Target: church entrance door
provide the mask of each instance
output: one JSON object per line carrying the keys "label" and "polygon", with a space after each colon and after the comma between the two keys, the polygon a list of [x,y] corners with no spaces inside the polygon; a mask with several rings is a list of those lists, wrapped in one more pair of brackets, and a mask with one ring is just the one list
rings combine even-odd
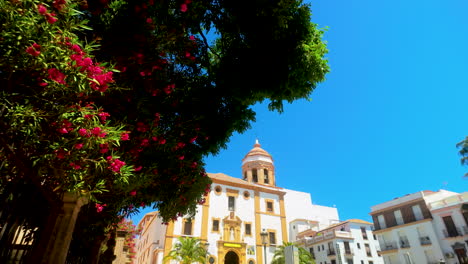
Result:
{"label": "church entrance door", "polygon": [[239,264],[239,257],[235,252],[231,251],[229,251],[225,256],[225,262],[223,263],[228,264]]}

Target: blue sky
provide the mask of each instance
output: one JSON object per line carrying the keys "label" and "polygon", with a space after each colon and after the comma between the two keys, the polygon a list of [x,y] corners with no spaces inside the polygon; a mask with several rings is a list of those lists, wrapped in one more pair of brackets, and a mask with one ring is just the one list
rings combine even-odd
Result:
{"label": "blue sky", "polygon": [[396,0],[390,1],[360,0],[347,1],[313,0],[312,5],[312,21],[322,27],[329,27],[324,39],[328,42],[329,53],[327,57],[331,68],[326,81],[320,84],[311,96],[312,102],[302,100],[285,106],[285,113],[268,112],[266,103],[252,107],[257,113],[257,121],[250,130],[241,135],[237,134],[232,137],[227,149],[220,152],[218,156],[206,158],[208,172],[221,172],[236,177],[241,177],[241,160],[252,147],[256,137],[275,160],[277,186],[311,193],[313,202],[320,205],[337,206],[341,220],[356,218],[370,221],[370,207],[403,195],[423,190],[438,190],[442,188],[457,192],[467,191],[468,179],[462,178],[468,168],[462,166],[455,145],[468,134],[467,110],[468,85],[468,2],[463,0],[438,1],[432,0]]}

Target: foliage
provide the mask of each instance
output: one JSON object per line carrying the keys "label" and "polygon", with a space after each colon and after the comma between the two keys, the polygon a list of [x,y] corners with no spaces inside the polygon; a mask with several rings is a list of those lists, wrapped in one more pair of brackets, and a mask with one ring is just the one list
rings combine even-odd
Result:
{"label": "foliage", "polygon": [[[12,0],[0,2],[0,55],[0,175],[0,192],[5,184],[29,182],[38,186],[54,200],[66,192],[75,192],[88,197],[93,202],[82,208],[75,236],[90,240],[95,236],[103,236],[109,225],[147,205],[153,206],[165,221],[195,213],[197,203],[203,203],[211,182],[203,168],[203,156],[216,153],[224,146],[233,132],[244,132],[255,119],[255,113],[248,107],[257,102],[270,99],[270,108],[282,111],[282,103],[308,97],[328,71],[325,43],[321,39],[323,31],[310,21],[310,8],[295,0],[270,1],[224,0],[219,1],[89,0]],[[207,33],[217,39],[212,43],[208,43]],[[81,240],[80,247],[93,244]]]}
{"label": "foliage", "polygon": [[289,242],[283,242],[283,245],[279,246],[275,252],[273,257],[272,264],[284,264],[285,262],[285,248],[289,246],[295,246],[297,247],[298,251],[299,255],[299,264],[315,264],[315,261],[310,253],[305,249],[301,247],[296,246],[297,245],[295,243]]}
{"label": "foliage", "polygon": [[[464,165],[468,165],[468,138],[467,136],[464,140],[458,143],[457,143],[456,147],[460,149],[459,151],[459,155],[461,155],[461,164]],[[468,177],[468,173],[465,173],[464,177]]]}
{"label": "foliage", "polygon": [[201,263],[206,263],[207,251],[200,241],[199,239],[191,237],[180,237],[174,247],[168,254],[164,259],[164,263],[168,263],[170,260],[174,260],[182,264]]}

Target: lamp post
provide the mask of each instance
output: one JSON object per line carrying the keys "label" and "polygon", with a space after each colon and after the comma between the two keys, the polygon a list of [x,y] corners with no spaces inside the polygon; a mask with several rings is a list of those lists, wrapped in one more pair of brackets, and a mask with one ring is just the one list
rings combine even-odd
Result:
{"label": "lamp post", "polygon": [[204,244],[205,246],[206,253],[205,251],[206,256],[205,259],[208,258],[208,262],[209,262],[209,258],[210,254],[209,255],[208,249],[210,244],[207,242]]}
{"label": "lamp post", "polygon": [[260,235],[262,240],[262,244],[264,249],[264,252],[265,264],[267,264],[267,263],[266,246],[268,242],[268,234],[264,228],[263,230],[264,231],[260,232]]}

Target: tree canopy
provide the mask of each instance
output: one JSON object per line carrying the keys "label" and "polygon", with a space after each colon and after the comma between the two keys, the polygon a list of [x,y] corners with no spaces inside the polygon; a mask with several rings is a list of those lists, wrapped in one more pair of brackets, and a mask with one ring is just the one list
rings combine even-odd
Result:
{"label": "tree canopy", "polygon": [[283,245],[279,246],[274,253],[273,259],[271,263],[274,264],[285,264],[286,262],[285,255],[285,251],[286,247],[291,246],[296,246],[298,250],[299,262],[299,264],[315,264],[315,261],[311,254],[305,249],[302,247],[297,247],[296,243],[288,242],[284,242]]}
{"label": "tree canopy", "polygon": [[92,202],[82,209],[83,228],[96,232],[119,220],[118,216],[133,213],[140,207],[150,204],[159,210],[159,215],[166,221],[185,214],[194,215],[197,203],[203,203],[211,182],[204,171],[203,156],[216,153],[224,147],[232,133],[245,131],[256,117],[250,105],[269,99],[269,109],[282,111],[283,102],[308,97],[329,70],[325,56],[327,50],[322,38],[323,31],[311,22],[310,7],[296,0],[269,1],[223,0],[175,0],[171,1],[137,0],[13,0],[0,2],[0,93],[0,193],[5,193],[9,186],[30,183],[38,187],[51,199],[58,199],[64,192],[74,192],[90,198]]}

